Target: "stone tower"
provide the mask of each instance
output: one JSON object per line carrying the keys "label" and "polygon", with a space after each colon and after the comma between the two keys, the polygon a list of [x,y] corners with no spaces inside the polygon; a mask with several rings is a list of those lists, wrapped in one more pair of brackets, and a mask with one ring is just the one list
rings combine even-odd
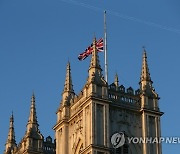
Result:
{"label": "stone tower", "polygon": [[52,139],[50,136],[46,138],[45,142],[42,134],[40,133],[39,126],[37,119],[35,101],[35,97],[34,92],[31,98],[31,103],[30,112],[27,125],[26,126],[26,131],[24,136],[18,145],[18,146],[16,145],[14,129],[13,123],[14,121],[13,115],[11,116],[10,121],[10,125],[7,142],[6,141],[6,146],[4,154],[55,154],[55,145],[52,141]]}
{"label": "stone tower", "polygon": [[14,119],[13,112],[10,118],[10,124],[8,136],[7,141],[5,145],[5,149],[4,154],[11,154],[12,151],[16,150],[17,146],[15,138],[14,125]]}
{"label": "stone tower", "polygon": [[28,122],[26,127],[27,127],[25,134],[19,145],[18,150],[19,153],[26,154],[33,154],[37,153],[39,154],[43,154],[43,137],[39,130],[38,126],[39,126],[37,119],[35,103],[35,98],[34,93],[31,98],[31,104],[29,117]]}
{"label": "stone tower", "polygon": [[[160,123],[160,118],[163,113],[159,111],[159,105],[158,103],[159,97],[152,85],[152,83],[153,83],[151,79],[147,62],[147,57],[146,52],[144,49],[143,56],[142,69],[140,81],[140,92],[141,90],[140,97],[141,102],[142,126],[142,136],[143,138],[152,137],[152,138],[159,137],[161,136]],[[143,153],[148,154],[161,154],[162,152],[161,144],[155,143],[157,144],[151,144],[147,143],[149,144],[143,144]]]}
{"label": "stone tower", "polygon": [[[56,154],[114,154],[116,151],[116,154],[162,154],[161,144],[157,143],[150,144],[148,143],[141,143],[137,144],[128,142],[127,138],[134,137],[145,138],[150,137],[154,138],[155,137],[159,138],[161,136],[160,123],[160,117],[164,113],[160,112],[158,102],[159,98],[152,85],[152,83],[147,62],[147,58],[146,51],[143,52],[143,58],[141,78],[139,83],[140,85],[139,89],[135,90],[131,87],[126,89],[123,85],[119,85],[119,79],[117,74],[115,75],[115,79],[113,83],[109,85],[104,79],[102,72],[96,47],[96,40],[94,38],[92,56],[88,73],[88,79],[81,92],[77,96],[73,89],[70,65],[70,63],[67,64],[66,77],[65,84],[60,105],[57,111],[57,122],[53,129],[55,130],[56,146]],[[124,145],[116,149],[115,150],[110,140],[112,135],[118,132],[123,132],[126,139]]]}

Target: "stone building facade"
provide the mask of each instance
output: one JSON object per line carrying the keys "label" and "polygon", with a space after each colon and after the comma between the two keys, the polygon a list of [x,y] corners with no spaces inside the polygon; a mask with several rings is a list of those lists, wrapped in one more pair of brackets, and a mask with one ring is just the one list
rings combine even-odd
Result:
{"label": "stone building facade", "polygon": [[126,138],[130,137],[153,138],[158,138],[161,136],[160,121],[160,117],[164,114],[160,111],[158,102],[159,98],[153,87],[148,67],[146,51],[144,49],[143,55],[142,70],[139,85],[139,89],[135,90],[131,87],[125,89],[124,85],[119,85],[118,77],[117,73],[113,84],[108,85],[103,76],[96,47],[96,40],[94,40],[93,47],[92,56],[88,73],[89,73],[87,81],[79,95],[76,95],[73,88],[70,65],[68,61],[65,84],[61,102],[57,112],[57,122],[54,127],[56,140],[56,150],[57,154],[134,154],[162,154],[162,148],[160,143],[141,143],[137,144],[125,142],[124,146],[114,149],[110,140],[112,135],[118,132],[123,132]]}
{"label": "stone building facade", "polygon": [[[162,154],[162,147],[161,143],[128,143],[127,137],[156,138],[160,138],[161,134],[160,122],[160,118],[164,113],[160,111],[158,102],[159,98],[153,87],[147,62],[147,58],[146,51],[143,52],[142,70],[139,85],[139,89],[135,90],[131,87],[126,89],[123,85],[119,85],[118,75],[116,73],[114,81],[112,84],[108,84],[104,79],[102,72],[96,47],[96,40],[94,38],[92,56],[88,72],[88,79],[81,92],[77,96],[74,91],[73,88],[70,64],[68,61],[67,67],[65,83],[61,101],[57,111],[57,122],[53,128],[55,132],[55,143],[52,142],[52,138],[48,137],[45,141],[43,136],[40,132],[38,126],[39,126],[37,121],[35,103],[35,95],[32,96],[30,114],[25,135],[19,145],[16,144],[13,123],[14,119],[12,114],[10,121],[10,125],[8,137],[4,154],[81,154],[158,154]],[[111,142],[111,138],[114,134],[121,132],[125,135],[125,142],[122,147],[115,148]]]}

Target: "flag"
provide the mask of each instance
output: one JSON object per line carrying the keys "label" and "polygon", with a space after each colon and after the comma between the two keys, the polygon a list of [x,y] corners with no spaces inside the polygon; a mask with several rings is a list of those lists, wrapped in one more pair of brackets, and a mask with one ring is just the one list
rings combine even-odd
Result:
{"label": "flag", "polygon": [[98,52],[102,52],[103,51],[103,47],[104,43],[103,45],[103,39],[102,38],[98,40],[96,44],[96,47]]}
{"label": "flag", "polygon": [[[93,44],[91,44],[83,53],[79,54],[78,58],[79,60],[83,60],[87,58],[91,53],[92,55],[93,48]],[[102,52],[103,50],[103,39],[102,38],[100,39],[96,42],[96,48],[98,52]]]}
{"label": "flag", "polygon": [[83,53],[79,54],[78,59],[80,60],[84,60],[85,59],[92,53],[93,49],[93,44],[90,44],[92,45],[88,47]]}

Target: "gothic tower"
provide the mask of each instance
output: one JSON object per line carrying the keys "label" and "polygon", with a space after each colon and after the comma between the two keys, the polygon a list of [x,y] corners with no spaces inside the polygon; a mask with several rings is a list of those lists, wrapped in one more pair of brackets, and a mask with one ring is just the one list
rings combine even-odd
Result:
{"label": "gothic tower", "polygon": [[4,154],[55,154],[55,145],[53,142],[51,137],[49,135],[44,142],[44,136],[40,133],[39,126],[37,119],[35,101],[35,97],[34,92],[31,98],[31,103],[30,112],[27,125],[26,126],[26,131],[24,136],[18,145],[16,145],[14,129],[13,123],[14,121],[13,115],[11,116],[10,121],[10,126],[7,140],[5,149]]}
{"label": "gothic tower", "polygon": [[[163,113],[159,111],[159,105],[158,103],[159,97],[152,85],[152,83],[153,83],[151,79],[147,62],[147,57],[146,52],[144,49],[143,56],[142,69],[140,81],[140,87],[141,95],[140,93],[141,104],[142,124],[142,137],[145,138],[151,137],[154,138],[159,138],[161,137],[160,122],[160,117],[161,117]],[[160,154],[162,153],[162,149],[161,144],[157,143],[153,144],[146,143],[148,144],[143,144],[143,153],[148,154]]]}
{"label": "gothic tower", "polygon": [[[30,112],[27,125],[26,126],[26,131],[24,136],[18,145],[16,144],[14,128],[14,118],[13,113],[10,119],[10,124],[8,136],[5,146],[4,154],[82,154],[158,154],[162,154],[162,150],[161,143],[151,141],[154,139],[159,139],[161,136],[160,119],[163,114],[160,110],[159,105],[159,97],[154,88],[147,61],[147,56],[145,48],[143,52],[141,76],[138,89],[134,90],[132,87],[126,88],[122,85],[117,73],[115,75],[114,82],[108,85],[103,76],[99,60],[98,52],[96,47],[97,43],[95,38],[93,41],[93,46],[92,55],[88,72],[88,77],[86,82],[80,93],[76,96],[73,87],[70,62],[67,63],[65,82],[61,101],[58,109],[56,113],[57,115],[57,120],[54,127],[55,133],[56,144],[53,143],[51,136],[47,137],[45,141],[43,136],[40,132],[36,112],[36,103],[34,93],[31,98],[31,103]],[[125,138],[121,146],[117,146],[121,140],[115,140],[115,144],[113,144],[111,138],[113,138],[114,134],[122,134]],[[140,138],[145,141],[143,142],[136,143],[129,139]]]}
{"label": "gothic tower", "polygon": [[67,72],[64,91],[63,91],[61,104],[57,112],[57,123],[54,128],[56,136],[56,150],[57,154],[69,154],[90,153],[94,153],[98,151],[108,152],[109,140],[109,131],[108,126],[109,120],[108,116],[109,104],[108,106],[107,84],[102,75],[102,71],[101,67],[99,63],[99,58],[96,49],[96,39],[94,39],[93,45],[93,49],[91,61],[89,69],[89,76],[85,85],[83,89],[78,96],[74,94],[72,87],[70,68],[68,62],[67,68]]}
{"label": "gothic tower", "polygon": [[[147,143],[141,143],[137,144],[128,142],[127,138],[137,137],[140,138],[160,138],[161,134],[160,125],[160,117],[164,114],[160,111],[158,103],[159,98],[153,87],[147,63],[147,58],[146,51],[143,52],[143,56],[142,71],[140,81],[140,89],[135,90],[131,87],[126,89],[122,84],[120,85],[119,79],[117,74],[115,75],[115,79],[113,83],[109,85],[104,79],[99,61],[98,53],[96,47],[96,40],[94,38],[92,56],[88,72],[88,79],[81,92],[77,96],[73,89],[71,74],[70,63],[67,64],[66,77],[65,84],[60,105],[57,111],[57,122],[53,129],[55,130],[56,146],[56,154],[112,154],[116,152],[116,154],[162,154],[161,145],[160,143],[155,143],[151,144]],[[113,134],[121,132],[125,135],[125,141],[124,145],[115,149],[110,141]]]}
{"label": "gothic tower", "polygon": [[14,125],[14,119],[13,112],[10,118],[10,124],[8,136],[7,141],[5,145],[5,149],[4,154],[11,154],[15,149],[16,151],[17,146],[15,138]]}
{"label": "gothic tower", "polygon": [[39,126],[37,119],[36,110],[35,101],[35,97],[34,92],[31,98],[31,102],[30,113],[27,125],[26,127],[27,127],[25,134],[19,145],[18,150],[19,153],[28,154],[33,154],[37,153],[38,154],[42,154],[43,152],[43,137],[39,130],[38,126]]}
{"label": "gothic tower", "polygon": [[72,82],[71,73],[70,62],[68,62],[66,71],[66,78],[64,88],[62,95],[62,98],[60,107],[57,112],[57,124],[54,128],[56,131],[55,135],[57,140],[56,141],[56,152],[59,153],[68,153],[68,145],[69,143],[67,139],[69,138],[69,126],[68,122],[70,117],[70,105],[72,102],[75,95],[74,92]]}

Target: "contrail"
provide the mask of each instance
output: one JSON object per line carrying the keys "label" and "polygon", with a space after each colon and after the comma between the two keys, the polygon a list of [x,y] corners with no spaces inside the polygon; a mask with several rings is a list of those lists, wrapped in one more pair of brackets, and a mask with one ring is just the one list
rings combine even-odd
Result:
{"label": "contrail", "polygon": [[[117,17],[123,19],[136,22],[139,23],[140,23],[150,26],[158,28],[169,31],[174,32],[180,34],[180,29],[178,29],[171,27],[167,26],[152,22],[139,19],[135,17],[130,16],[122,14],[121,13],[109,10],[106,10],[108,13],[109,14]],[[96,7],[85,3],[74,1],[76,0],[59,0],[66,3],[68,3],[79,6],[87,8],[95,11],[104,12],[104,9],[102,8]]]}

